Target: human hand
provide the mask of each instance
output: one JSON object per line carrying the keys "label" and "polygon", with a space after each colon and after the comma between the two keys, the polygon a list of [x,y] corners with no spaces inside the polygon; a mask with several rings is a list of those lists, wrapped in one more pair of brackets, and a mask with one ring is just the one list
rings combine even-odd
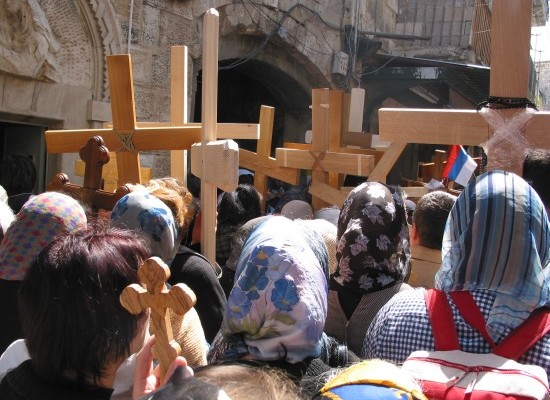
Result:
{"label": "human hand", "polygon": [[[137,353],[134,372],[133,399],[136,400],[160,387],[160,379],[158,366],[154,369],[153,364],[152,346],[155,344],[155,337],[151,336],[147,341],[141,350]],[[185,357],[177,357],[170,365],[167,371],[165,381],[168,381],[178,367],[182,367],[183,371],[185,377],[193,376],[193,371],[187,364]]]}

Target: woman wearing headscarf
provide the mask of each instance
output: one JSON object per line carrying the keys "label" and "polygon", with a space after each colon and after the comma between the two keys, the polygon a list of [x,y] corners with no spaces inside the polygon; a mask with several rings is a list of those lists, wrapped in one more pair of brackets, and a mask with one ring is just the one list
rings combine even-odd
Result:
{"label": "woman wearing headscarf", "polygon": [[[538,309],[550,305],[550,232],[548,218],[543,204],[536,192],[521,178],[511,173],[495,170],[482,175],[468,185],[459,196],[451,212],[445,229],[442,250],[442,265],[435,278],[435,287],[445,293],[447,298],[455,291],[469,291],[486,320],[486,330],[493,341],[497,344]],[[431,351],[435,349],[433,336],[424,298],[424,288],[396,295],[379,313],[366,334],[364,345],[364,357],[377,357],[401,363],[415,350]],[[479,332],[463,320],[453,301],[449,301],[462,350],[473,353],[490,353],[491,347]],[[550,333],[545,335],[518,361],[541,366],[550,372]]]}
{"label": "woman wearing headscarf", "polygon": [[[152,255],[160,258],[168,265],[171,263],[178,249],[178,232],[172,211],[159,199],[143,190],[139,190],[123,196],[116,204],[112,211],[109,226],[117,228],[131,230],[142,236],[148,245]],[[201,323],[194,306],[182,318],[176,314],[170,313],[171,321],[175,339],[180,345],[182,349],[182,355],[186,358],[190,365],[197,366],[206,365],[206,341]]]}
{"label": "woman wearing headscarf", "polygon": [[4,351],[10,343],[19,338],[23,337],[20,325],[17,301],[17,295],[21,282],[34,259],[43,248],[61,234],[83,229],[87,227],[87,219],[83,208],[77,201],[67,195],[55,192],[46,192],[31,198],[21,209],[16,218],[5,232],[0,248],[0,302],[2,306],[0,310],[0,354]]}
{"label": "woman wearing headscarf", "polygon": [[323,328],[326,321],[328,256],[322,238],[285,217],[271,216],[257,224],[246,240],[237,264],[235,282],[229,296],[220,334],[209,357],[211,362],[230,361],[238,363],[254,363],[283,369],[312,396],[319,388],[305,389],[305,381],[331,369],[319,358],[323,345]]}
{"label": "woman wearing headscarf", "polygon": [[338,264],[330,279],[329,306],[325,331],[329,335],[346,344],[350,350],[360,354],[365,333],[372,320],[380,308],[396,294],[412,288],[405,283],[410,271],[409,233],[406,218],[406,213],[402,196],[398,189],[378,182],[367,182],[358,186],[350,192],[342,207],[338,222],[336,259]]}

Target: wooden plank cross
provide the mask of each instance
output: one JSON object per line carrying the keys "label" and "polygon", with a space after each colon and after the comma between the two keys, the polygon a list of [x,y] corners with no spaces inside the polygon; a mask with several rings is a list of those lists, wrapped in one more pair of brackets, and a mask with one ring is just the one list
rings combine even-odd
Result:
{"label": "wooden plank cross", "polygon": [[161,384],[164,383],[166,372],[171,363],[181,352],[181,347],[174,339],[168,309],[172,309],[176,314],[183,315],[195,305],[196,301],[195,293],[186,285],[182,283],[171,286],[170,290],[167,289],[166,282],[170,275],[170,271],[167,265],[158,257],[152,257],[144,261],[138,270],[138,276],[143,286],[133,284],[126,287],[120,295],[120,301],[123,307],[133,314],[139,314],[147,308],[151,308],[151,329],[156,338],[156,342],[153,348],[153,356],[160,361],[160,374]]}
{"label": "wooden plank cross", "polygon": [[[313,197],[312,201],[314,210],[318,210],[329,204],[341,206],[347,194],[340,191],[340,190],[329,185],[329,172],[362,176],[369,176],[375,164],[375,155],[355,154],[348,152],[340,152],[340,141],[342,110],[342,92],[337,90],[321,89],[313,89],[312,94],[312,140],[310,150],[280,148],[276,148],[276,160],[281,166],[312,170],[312,181],[309,191]],[[335,145],[330,145],[331,141],[338,144],[337,151],[332,151]],[[336,135],[330,135],[331,128],[336,131]]]}
{"label": "wooden plank cross", "polygon": [[85,164],[84,179],[83,187],[71,183],[67,175],[63,173],[57,174],[48,185],[47,189],[51,191],[56,191],[65,192],[80,201],[91,206],[93,211],[96,212],[100,209],[107,210],[111,210],[119,199],[131,191],[129,187],[125,186],[118,187],[114,193],[107,191],[101,189],[102,171],[104,165],[108,163],[110,159],[108,149],[104,145],[102,138],[98,136],[92,136],[88,141],[80,150],[79,154]]}
{"label": "wooden plank cross", "polygon": [[[171,126],[171,123],[137,123],[136,116],[132,76],[131,59],[130,55],[113,55],[107,57],[107,62],[111,96],[111,106],[113,122],[111,127],[100,129],[58,130],[48,130],[45,134],[47,149],[49,153],[59,153],[76,152],[84,145],[89,137],[95,135],[101,135],[107,147],[117,152],[118,183],[141,183],[139,156],[139,151],[152,150],[183,150],[190,149],[192,144],[201,141],[201,123],[190,123],[179,126]],[[231,137],[251,139],[259,139],[259,124],[222,124],[219,137]],[[185,93],[182,100],[175,102],[178,104],[185,100]],[[173,93],[184,92],[180,90]]]}
{"label": "wooden plank cross", "polygon": [[256,153],[242,148],[239,149],[239,165],[250,170],[253,170],[255,174],[254,179],[254,186],[261,195],[262,201],[262,210],[265,210],[265,199],[267,192],[268,176],[293,185],[299,184],[299,170],[294,168],[284,167],[280,166],[276,159],[271,156],[271,152],[274,112],[274,107],[262,106],[260,113],[260,137],[257,143]]}
{"label": "wooden plank cross", "polygon": [[[417,109],[379,109],[380,139],[392,142],[390,150],[376,167],[369,179],[385,181],[387,175],[407,143],[458,144],[479,146],[488,141],[499,127],[491,126],[480,112],[473,110]],[[494,0],[492,7],[490,97],[513,99],[523,99],[528,97],[529,83],[530,40],[532,0]],[[548,133],[550,129],[550,112],[537,112],[531,117],[523,128],[518,127],[514,134],[533,148],[550,148],[550,141]],[[501,154],[513,161],[505,168],[521,176],[523,158],[520,151],[525,149],[514,148],[509,144],[504,143]],[[490,110],[505,119],[511,120],[520,110]],[[489,154],[488,169],[502,166],[505,161]]]}
{"label": "wooden plank cross", "polygon": [[238,184],[239,148],[233,140],[217,140],[217,127],[218,60],[219,22],[219,13],[213,8],[206,11],[203,21],[203,68],[202,91],[202,126],[201,143],[191,146],[191,165],[192,173],[201,178],[201,213],[202,217],[201,230],[201,252],[214,266],[216,261],[216,237],[215,233],[217,213],[217,188],[227,191],[234,191]]}

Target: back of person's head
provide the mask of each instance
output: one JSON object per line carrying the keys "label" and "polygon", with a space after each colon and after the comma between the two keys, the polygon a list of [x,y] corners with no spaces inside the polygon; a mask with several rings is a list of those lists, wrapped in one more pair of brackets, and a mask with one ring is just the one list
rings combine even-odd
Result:
{"label": "back of person's head", "polygon": [[540,149],[535,149],[528,152],[525,159],[523,167],[523,177],[535,190],[541,198],[547,210],[550,209],[550,186],[548,183],[548,178],[550,175],[550,150]]}
{"label": "back of person's head", "polygon": [[246,184],[239,184],[235,191],[223,193],[221,200],[218,207],[218,223],[232,225],[240,225],[254,218],[261,216],[261,199],[259,194],[253,186]]}
{"label": "back of person's head", "polygon": [[167,383],[155,391],[144,396],[139,400],[247,400],[251,399],[274,400],[298,400],[304,398],[299,396],[297,387],[281,370],[258,365],[236,364],[230,364],[208,365],[203,367],[195,368],[193,377],[188,377],[181,368],[176,369],[174,373]]}
{"label": "back of person's head", "polygon": [[14,153],[7,156],[2,160],[0,168],[0,185],[3,186],[9,196],[11,196],[22,193],[32,192],[37,178],[36,166],[33,161],[29,156],[19,153]]}
{"label": "back of person's head", "polygon": [[374,292],[400,284],[408,278],[410,270],[410,255],[409,232],[403,194],[398,188],[378,182],[365,182],[353,189],[348,195],[342,207],[338,221],[337,236],[338,243],[336,256],[338,263],[337,269],[331,278],[331,288],[347,293],[353,292],[359,294]]}
{"label": "back of person's head", "polygon": [[536,308],[550,306],[550,284],[547,278],[550,264],[550,225],[544,205],[536,192],[524,179],[510,172],[499,170],[492,170],[477,177],[463,189],[450,213],[443,238],[441,266],[435,277],[435,288],[445,291],[466,290],[488,290],[497,296],[487,317],[487,332],[495,340],[521,324]]}
{"label": "back of person's head", "polygon": [[418,241],[421,246],[433,249],[441,249],[444,231],[448,216],[456,200],[456,196],[443,191],[435,191],[426,194],[421,197],[416,206],[413,216],[414,235],[418,237]]}
{"label": "back of person's head", "polygon": [[172,261],[178,249],[179,243],[179,234],[173,213],[167,205],[155,196],[144,191],[136,191],[128,194],[123,197],[115,204],[110,216],[109,226],[124,229],[133,230],[144,235],[149,245],[152,256],[160,257],[168,266]]}
{"label": "back of person's head", "polygon": [[123,360],[138,348],[131,349],[132,341],[144,333],[146,313],[135,315],[128,312],[120,304],[119,297],[124,288],[130,284],[139,283],[137,269],[148,255],[145,245],[134,233],[120,230],[88,230],[60,236],[42,250],[31,266],[21,286],[19,297],[21,323],[34,370],[42,379],[54,381],[64,377],[73,377],[75,381],[90,383],[91,378],[96,382],[104,376],[106,365]]}
{"label": "back of person's head", "polygon": [[291,200],[284,205],[281,210],[281,214],[289,219],[293,220],[300,219],[313,219],[313,209],[311,205],[307,202],[302,200]]}
{"label": "back of person's head", "polygon": [[0,279],[11,280],[22,280],[32,261],[42,249],[58,235],[86,228],[87,222],[85,211],[78,201],[64,194],[56,192],[45,192],[31,198],[22,208],[5,233],[0,250]]}
{"label": "back of person's head", "polygon": [[170,177],[164,177],[166,178],[152,179],[147,183],[146,188],[147,192],[148,192],[161,200],[169,207],[173,214],[179,229],[187,229],[194,217],[194,213],[192,201],[193,197],[191,193],[181,182],[174,178]]}
{"label": "back of person's head", "polygon": [[313,218],[314,219],[319,219],[328,221],[336,227],[337,227],[338,219],[340,213],[340,209],[339,208],[335,206],[330,206],[332,207],[326,207],[321,209],[314,213]]}
{"label": "back of person's head", "polygon": [[326,383],[313,399],[318,400],[322,400],[337,399],[341,400],[374,399],[382,400],[387,399],[398,399],[427,400],[423,394],[420,386],[411,375],[392,363],[378,359],[371,359],[362,361],[349,367],[330,379]]}
{"label": "back of person's head", "polygon": [[265,361],[283,360],[290,363],[296,363],[310,357],[318,357],[321,351],[321,338],[327,315],[327,288],[326,268],[328,264],[326,248],[318,234],[319,248],[313,249],[296,223],[280,216],[272,216],[257,225],[247,238],[237,264],[234,285],[229,295],[220,332],[230,347],[225,353],[225,359],[239,358],[248,355],[254,359]]}
{"label": "back of person's head", "polygon": [[301,398],[298,393],[298,388],[283,371],[275,368],[234,364],[209,365],[195,370],[195,377],[201,380],[218,386],[222,388],[232,400],[247,400],[251,399],[274,400],[297,400]]}

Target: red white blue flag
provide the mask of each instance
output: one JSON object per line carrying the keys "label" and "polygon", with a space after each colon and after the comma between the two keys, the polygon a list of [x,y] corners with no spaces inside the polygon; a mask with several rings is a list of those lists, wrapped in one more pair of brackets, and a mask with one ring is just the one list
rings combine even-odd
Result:
{"label": "red white blue flag", "polygon": [[477,167],[477,163],[468,155],[461,145],[453,145],[450,151],[445,168],[442,173],[443,177],[453,181],[463,186],[467,185],[472,175]]}

